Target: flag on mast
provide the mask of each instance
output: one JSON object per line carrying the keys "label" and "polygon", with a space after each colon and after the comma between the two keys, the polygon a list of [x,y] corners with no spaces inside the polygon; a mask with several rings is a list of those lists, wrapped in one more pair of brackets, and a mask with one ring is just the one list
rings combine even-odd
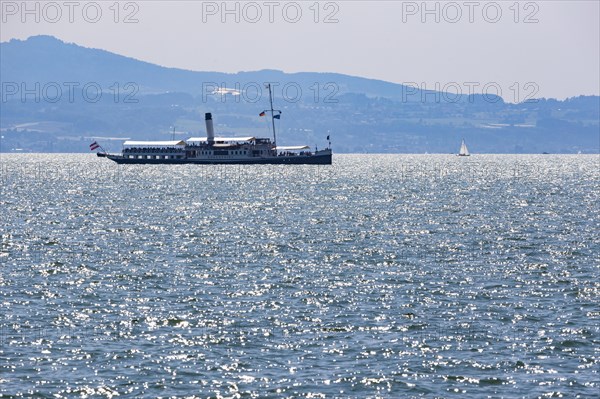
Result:
{"label": "flag on mast", "polygon": [[91,151],[93,151],[97,149],[98,148],[100,148],[100,145],[95,141],[89,146]]}

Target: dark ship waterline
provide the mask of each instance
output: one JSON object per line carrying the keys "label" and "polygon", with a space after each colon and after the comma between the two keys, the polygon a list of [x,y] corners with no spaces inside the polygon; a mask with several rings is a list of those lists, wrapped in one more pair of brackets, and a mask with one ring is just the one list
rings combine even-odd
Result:
{"label": "dark ship waterline", "polygon": [[332,152],[330,146],[325,149],[312,152],[308,146],[277,146],[274,120],[280,117],[281,112],[273,109],[270,84],[269,89],[271,109],[263,111],[262,116],[269,112],[272,119],[273,141],[269,138],[243,137],[215,137],[211,112],[205,114],[207,137],[192,137],[185,140],[173,141],[125,141],[121,154],[110,154],[104,151],[96,154],[100,157],[105,157],[120,164],[309,164],[328,165],[332,164]]}

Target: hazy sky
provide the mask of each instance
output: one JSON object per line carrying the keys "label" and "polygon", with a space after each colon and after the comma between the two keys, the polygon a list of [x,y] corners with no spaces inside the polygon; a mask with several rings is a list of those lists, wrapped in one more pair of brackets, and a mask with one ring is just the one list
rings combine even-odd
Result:
{"label": "hazy sky", "polygon": [[335,72],[402,83],[416,83],[430,89],[445,89],[480,92],[485,85],[500,89],[502,97],[511,102],[523,100],[529,96],[562,98],[585,94],[600,94],[600,1],[458,1],[454,2],[370,1],[258,1],[254,2],[166,1],[32,1],[2,1],[1,40],[24,39],[32,35],[47,34],[88,47],[98,48],[165,66],[196,70],[231,72],[278,68],[287,72]]}

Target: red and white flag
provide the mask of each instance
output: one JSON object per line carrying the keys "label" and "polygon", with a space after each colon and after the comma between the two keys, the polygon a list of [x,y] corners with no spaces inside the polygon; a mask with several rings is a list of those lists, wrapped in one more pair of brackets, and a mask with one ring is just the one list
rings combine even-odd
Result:
{"label": "red and white flag", "polygon": [[93,151],[100,147],[100,146],[96,141],[91,144],[90,145],[90,150]]}

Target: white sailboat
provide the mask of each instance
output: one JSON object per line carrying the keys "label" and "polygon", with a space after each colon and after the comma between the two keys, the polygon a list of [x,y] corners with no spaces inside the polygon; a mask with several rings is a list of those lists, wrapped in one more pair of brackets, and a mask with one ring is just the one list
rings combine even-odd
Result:
{"label": "white sailboat", "polygon": [[462,141],[458,155],[459,156],[470,156],[470,154],[463,138]]}

